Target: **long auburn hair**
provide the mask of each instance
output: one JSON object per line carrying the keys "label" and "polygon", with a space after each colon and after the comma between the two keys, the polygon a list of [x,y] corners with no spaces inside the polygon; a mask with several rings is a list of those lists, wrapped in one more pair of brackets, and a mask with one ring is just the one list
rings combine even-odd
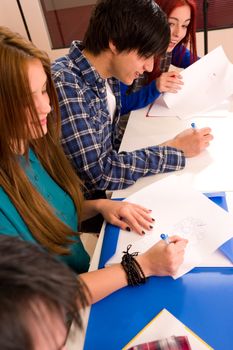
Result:
{"label": "long auburn hair", "polygon": [[[4,27],[0,27],[0,155],[1,159],[0,172],[0,184],[11,200],[36,240],[51,252],[58,254],[68,254],[69,250],[67,246],[77,234],[57,217],[54,210],[31,183],[20,164],[19,159],[19,150],[24,150],[24,158],[28,161],[30,147],[34,151],[42,165],[54,180],[73,200],[79,218],[80,218],[83,199],[81,188],[81,183],[66,157],[60,144],[60,115],[57,97],[51,74],[49,56],[18,34]],[[28,75],[28,64],[34,60],[39,60],[42,64],[47,77],[47,92],[50,99],[51,111],[47,117],[48,132],[44,135],[30,90]],[[28,120],[29,115],[39,128],[38,133],[43,136],[37,139],[32,138]]]}
{"label": "long auburn hair", "polygon": [[[156,2],[160,7],[164,11],[168,18],[173,10],[178,7],[186,5],[190,6],[191,13],[191,17],[190,22],[187,29],[187,32],[184,38],[178,43],[176,47],[180,48],[179,53],[180,51],[180,60],[181,62],[184,54],[185,54],[185,50],[189,43],[189,45],[191,56],[191,63],[195,62],[197,59],[196,36],[196,17],[197,13],[196,0],[156,0]],[[161,73],[159,69],[160,57],[155,57],[154,69],[149,75],[149,79],[150,81],[158,77]]]}

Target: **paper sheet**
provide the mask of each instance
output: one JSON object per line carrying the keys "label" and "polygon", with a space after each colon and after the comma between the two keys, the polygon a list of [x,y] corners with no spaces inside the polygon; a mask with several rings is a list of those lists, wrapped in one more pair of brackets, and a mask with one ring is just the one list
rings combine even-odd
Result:
{"label": "paper sheet", "polygon": [[[196,114],[188,116],[189,118],[196,117],[227,117],[231,115],[233,111],[232,110],[233,103],[232,99],[228,98],[230,99],[226,99],[219,104],[213,106],[206,110]],[[179,116],[173,108],[169,109],[166,105],[164,101],[162,96],[160,96],[150,107],[147,114],[148,117],[179,117]]]}
{"label": "paper sheet", "polygon": [[178,116],[183,119],[192,117],[203,112],[204,113],[214,106],[218,105],[227,98],[233,94],[233,66],[228,59],[225,54],[221,45],[187,68],[180,73],[182,75],[184,84],[181,89],[176,94],[172,93],[163,93],[163,102],[159,101],[159,106],[156,106],[157,101],[149,113],[149,115],[162,115],[156,113],[167,113],[164,104],[170,109],[172,109],[167,116]]}
{"label": "paper sheet", "polygon": [[167,310],[163,309],[157,316],[136,335],[122,350],[126,350],[131,347],[144,343],[172,336],[187,336],[192,350],[202,350],[213,349],[181,322],[176,318]]}
{"label": "paper sheet", "polygon": [[142,254],[153,245],[160,240],[160,234],[165,233],[171,236],[176,234],[189,240],[185,252],[184,261],[174,278],[178,278],[200,264],[225,242],[233,236],[233,216],[218,206],[201,193],[189,187],[188,183],[183,176],[171,175],[144,188],[128,197],[127,201],[140,204],[152,210],[152,215],[155,219],[154,227],[152,231],[148,231],[143,237],[133,232],[126,232],[121,230],[119,234],[115,255],[109,260],[107,264],[112,264],[121,261],[122,253],[130,243],[132,245],[131,252],[137,251]]}

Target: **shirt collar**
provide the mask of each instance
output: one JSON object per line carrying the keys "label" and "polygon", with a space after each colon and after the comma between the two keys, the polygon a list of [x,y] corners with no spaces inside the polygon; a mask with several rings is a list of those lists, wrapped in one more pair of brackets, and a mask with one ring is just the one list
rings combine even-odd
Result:
{"label": "shirt collar", "polygon": [[101,78],[100,74],[98,73],[94,67],[89,62],[83,54],[82,52],[84,48],[83,42],[79,41],[73,41],[70,48],[69,55],[69,56],[79,70],[81,75],[82,75],[85,82],[88,85],[94,86],[100,84],[104,85],[105,83],[105,79]]}

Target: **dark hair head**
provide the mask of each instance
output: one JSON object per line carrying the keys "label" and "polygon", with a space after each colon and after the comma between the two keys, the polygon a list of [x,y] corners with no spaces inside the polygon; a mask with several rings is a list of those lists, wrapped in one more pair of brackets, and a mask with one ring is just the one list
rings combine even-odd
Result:
{"label": "dark hair head", "polygon": [[136,50],[140,56],[145,56],[160,55],[165,52],[169,43],[170,32],[166,17],[163,12],[153,0],[99,0],[92,14],[84,40],[85,48],[93,54],[96,55],[109,48],[109,42],[113,43],[119,52]]}
{"label": "dark hair head", "polygon": [[40,314],[36,315],[33,310],[33,304],[39,302],[43,304],[50,310],[55,310],[60,315],[69,314],[80,328],[82,325],[78,307],[83,307],[87,305],[87,291],[84,285],[68,267],[58,261],[35,245],[19,240],[18,238],[0,235],[0,349],[9,350],[29,350],[33,349],[33,340],[30,331],[29,323],[32,316],[36,323],[40,323],[41,319]]}

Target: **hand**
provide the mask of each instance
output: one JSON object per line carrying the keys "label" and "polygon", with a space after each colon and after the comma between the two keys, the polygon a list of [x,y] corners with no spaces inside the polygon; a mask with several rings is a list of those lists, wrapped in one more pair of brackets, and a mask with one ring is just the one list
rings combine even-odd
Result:
{"label": "hand", "polygon": [[198,129],[192,130],[194,129],[189,129],[185,130],[177,135],[174,139],[168,141],[162,144],[164,146],[170,146],[179,149],[183,151],[185,156],[188,157],[193,157],[197,155],[208,147],[211,140],[213,140],[213,136],[211,133],[211,129],[207,127],[206,128]]}
{"label": "hand", "polygon": [[182,84],[183,86],[182,76],[176,71],[168,71],[170,72],[165,72],[160,75],[156,80],[156,86],[160,93],[165,92],[177,93],[178,90],[181,89]]}
{"label": "hand", "polygon": [[157,243],[153,246],[146,252],[144,254],[140,255],[136,258],[138,261],[144,272],[147,277],[152,276],[174,276],[176,273],[179,267],[182,263],[184,258],[185,249],[188,242],[187,240],[177,236],[170,236],[169,239],[170,243],[168,244],[162,240]]}
{"label": "hand", "polygon": [[151,211],[139,205],[127,202],[108,200],[104,199],[98,201],[99,208],[99,212],[103,215],[104,219],[108,222],[119,227],[124,230],[131,231],[131,230],[141,235],[142,235],[146,232],[143,230],[152,230],[153,228],[152,223],[153,225],[154,219],[150,215]]}

